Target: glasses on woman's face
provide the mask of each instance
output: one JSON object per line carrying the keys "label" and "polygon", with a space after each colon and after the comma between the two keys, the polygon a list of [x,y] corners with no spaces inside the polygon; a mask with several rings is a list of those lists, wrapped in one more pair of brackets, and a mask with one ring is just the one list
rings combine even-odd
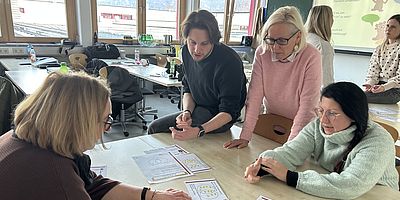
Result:
{"label": "glasses on woman's face", "polygon": [[104,130],[106,131],[110,130],[111,125],[113,121],[113,117],[112,119],[111,115],[108,115],[107,119],[108,120],[104,121]]}
{"label": "glasses on woman's face", "polygon": [[321,119],[323,117],[324,113],[327,118],[331,123],[335,121],[336,117],[342,115],[339,113],[334,112],[330,110],[323,111],[325,110],[321,108],[315,108],[314,111],[319,118]]}
{"label": "glasses on woman's face", "polygon": [[265,43],[269,45],[274,45],[275,43],[279,45],[287,45],[289,40],[296,34],[300,31],[298,29],[296,32],[292,34],[289,38],[278,38],[276,39],[269,37],[266,36],[264,39]]}

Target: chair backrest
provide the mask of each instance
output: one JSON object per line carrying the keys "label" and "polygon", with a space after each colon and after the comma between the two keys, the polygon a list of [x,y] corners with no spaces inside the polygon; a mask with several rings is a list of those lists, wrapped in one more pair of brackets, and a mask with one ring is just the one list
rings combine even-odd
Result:
{"label": "chair backrest", "polygon": [[74,69],[79,69],[77,70],[84,69],[87,63],[87,56],[85,54],[79,53],[74,53],[69,56],[69,60],[70,64]]}
{"label": "chair backrest", "polygon": [[290,134],[291,128],[293,124],[293,120],[289,119],[285,117],[273,114],[260,114],[259,117],[255,127],[254,132],[255,133],[279,143],[282,144],[286,142]]}
{"label": "chair backrest", "polygon": [[125,69],[120,67],[112,66],[108,66],[100,68],[99,73],[102,78],[106,78],[110,86],[111,90],[111,101],[115,102],[126,103],[135,103],[143,99],[143,97],[140,86],[136,78],[132,75]]}
{"label": "chair backrest", "polygon": [[176,65],[178,65],[182,63],[182,62],[179,58],[175,57],[167,57],[167,61],[170,62],[173,60],[174,60]]}
{"label": "chair backrest", "polygon": [[[397,130],[397,129],[390,125],[382,122],[374,121],[377,123],[387,130],[391,135],[395,143],[398,139],[399,134]],[[400,158],[400,147],[396,145],[395,144],[396,156]],[[396,165],[396,169],[400,177],[400,165]],[[398,183],[399,185],[400,188],[400,178]]]}
{"label": "chair backrest", "polygon": [[396,142],[398,139],[399,134],[397,130],[397,129],[390,125],[382,122],[374,121],[377,123],[387,130],[391,135],[394,141]]}
{"label": "chair backrest", "polygon": [[155,57],[157,61],[157,66],[164,67],[166,67],[167,61],[167,56],[157,53],[156,52]]}

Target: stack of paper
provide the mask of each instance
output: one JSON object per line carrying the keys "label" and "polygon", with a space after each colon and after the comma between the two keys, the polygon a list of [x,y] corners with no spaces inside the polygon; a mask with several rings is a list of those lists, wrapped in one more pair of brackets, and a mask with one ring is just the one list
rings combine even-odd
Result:
{"label": "stack of paper", "polygon": [[134,160],[150,184],[162,182],[193,175],[195,173],[197,173],[210,170],[210,167],[194,154],[190,153],[177,145],[173,145],[171,146],[145,151],[146,155],[138,156],[133,156]]}

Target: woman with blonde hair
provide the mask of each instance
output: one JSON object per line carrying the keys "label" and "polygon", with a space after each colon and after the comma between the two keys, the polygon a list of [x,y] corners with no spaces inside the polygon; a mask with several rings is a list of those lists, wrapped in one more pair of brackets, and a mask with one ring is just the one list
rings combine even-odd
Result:
{"label": "woman with blonde hair", "polygon": [[120,182],[108,179],[96,174],[90,170],[90,158],[82,152],[93,148],[96,142],[102,137],[102,133],[110,128],[112,121],[111,114],[110,91],[105,81],[83,74],[61,74],[57,72],[50,73],[44,83],[33,93],[16,107],[14,120],[15,128],[7,133],[0,137],[0,178],[4,183],[0,189],[1,196],[5,199],[154,199],[190,199],[184,192],[171,189],[164,191],[152,191],[147,188],[143,188],[122,184]]}
{"label": "woman with blonde hair", "polygon": [[371,57],[369,67],[367,74],[366,81],[364,84],[366,94],[369,103],[396,104],[400,99],[400,29],[400,14],[391,16],[387,22],[385,30],[386,38],[384,42],[376,48]]}
{"label": "woman with blonde hair", "polygon": [[256,49],[253,65],[253,69],[246,102],[246,106],[245,121],[239,139],[229,141],[224,144],[224,148],[231,148],[236,147],[241,148],[247,146],[250,140],[260,113],[260,108],[262,101],[268,113],[276,114],[294,120],[289,139],[295,138],[303,127],[316,116],[311,110],[317,105],[321,82],[321,56],[317,49],[306,43],[306,32],[301,17],[297,8],[292,6],[286,6],[278,9],[270,16],[263,28],[262,33],[264,40],[263,44]]}
{"label": "woman with blonde hair", "polygon": [[333,13],[331,7],[324,5],[314,6],[309,12],[308,18],[305,26],[308,33],[307,38],[307,42],[311,44],[319,50],[321,54],[322,58],[322,88],[334,82],[334,73],[333,64],[334,54],[334,50],[330,42],[332,33],[331,29],[333,24]]}

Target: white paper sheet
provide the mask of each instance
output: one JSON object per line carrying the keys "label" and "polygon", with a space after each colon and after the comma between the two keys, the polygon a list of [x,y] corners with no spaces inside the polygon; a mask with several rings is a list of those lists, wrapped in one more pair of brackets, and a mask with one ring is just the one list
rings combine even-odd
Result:
{"label": "white paper sheet", "polygon": [[186,181],[185,184],[187,188],[189,194],[192,198],[192,200],[228,200],[228,197],[227,197],[218,183],[215,179],[204,179],[202,180],[198,180]]}
{"label": "white paper sheet", "polygon": [[256,199],[259,200],[272,200],[272,199],[265,197],[261,195]]}
{"label": "white paper sheet", "polygon": [[154,153],[152,154],[148,154],[140,156],[133,156],[133,158],[150,184],[163,182],[179,178],[193,175],[193,173],[191,172],[181,164],[173,157],[171,153]]}
{"label": "white paper sheet", "polygon": [[211,168],[199,158],[199,157],[192,153],[188,153],[190,154],[186,154],[176,155],[175,157],[180,163],[187,167],[190,171],[194,173],[198,173],[210,170]]}
{"label": "white paper sheet", "polygon": [[90,167],[91,171],[95,172],[98,175],[103,175],[101,176],[106,177],[107,175],[107,166],[105,165],[95,165]]}
{"label": "white paper sheet", "polygon": [[143,152],[147,154],[160,153],[166,153],[170,152],[173,156],[178,155],[190,153],[178,145],[176,144],[173,145],[165,147],[157,148],[158,149],[153,149],[145,151]]}

